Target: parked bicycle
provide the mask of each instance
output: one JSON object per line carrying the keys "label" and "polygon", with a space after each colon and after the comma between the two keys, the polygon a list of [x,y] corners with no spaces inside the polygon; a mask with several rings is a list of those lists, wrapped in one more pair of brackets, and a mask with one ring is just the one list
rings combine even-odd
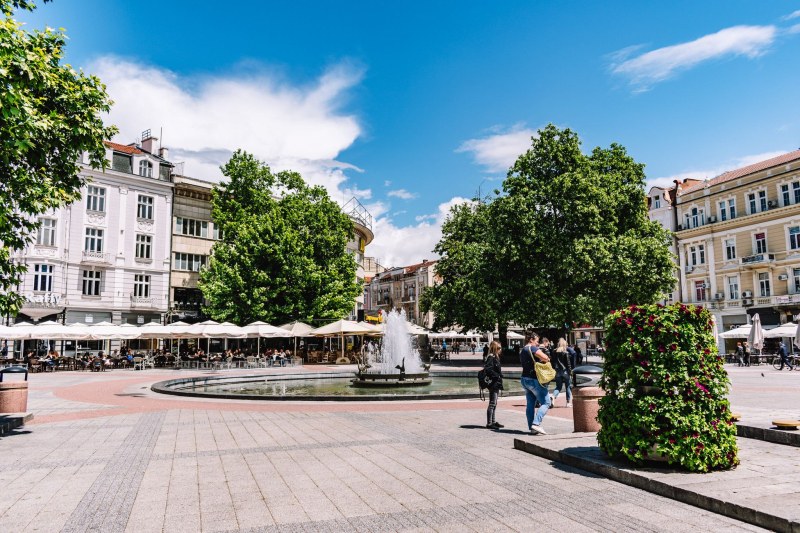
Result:
{"label": "parked bicycle", "polygon": [[[792,366],[794,370],[800,370],[800,355],[796,354],[789,354],[787,357],[788,363]],[[775,369],[781,369],[781,358],[779,354],[775,354],[772,359],[772,364]],[[788,369],[791,370],[791,368]]]}

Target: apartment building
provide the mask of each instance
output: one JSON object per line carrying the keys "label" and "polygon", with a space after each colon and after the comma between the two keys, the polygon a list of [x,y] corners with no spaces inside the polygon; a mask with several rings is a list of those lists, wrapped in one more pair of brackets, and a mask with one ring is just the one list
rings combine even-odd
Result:
{"label": "apartment building", "polygon": [[[353,237],[346,245],[348,252],[354,257],[356,264],[356,278],[359,287],[363,287],[367,275],[365,254],[366,248],[374,239],[374,234],[372,230],[372,217],[368,210],[354,197],[343,206],[343,212],[349,216],[353,224]],[[363,292],[357,295],[349,319],[354,320],[365,317],[365,298]]]}
{"label": "apartment building", "polygon": [[777,325],[791,320],[800,313],[800,149],[735,170],[681,189],[677,197],[677,246],[683,301],[708,307],[716,318],[721,331],[749,322],[749,316],[759,313],[763,326]]}
{"label": "apartment building", "polygon": [[14,254],[13,260],[27,265],[28,271],[18,289],[25,301],[17,320],[57,320],[69,323],[94,323],[105,321],[116,323],[142,324],[153,321],[161,322],[167,312],[170,262],[170,223],[172,207],[172,165],[167,159],[167,150],[156,147],[157,139],[144,132],[141,144],[126,145],[105,142],[110,168],[91,169],[86,158],[80,161],[81,173],[89,182],[82,190],[82,200],[43,215],[35,242]]}
{"label": "apartment building", "polygon": [[434,316],[432,312],[423,313],[420,307],[420,297],[428,287],[433,286],[436,279],[435,266],[437,261],[424,260],[420,263],[403,267],[389,268],[373,277],[366,292],[368,301],[370,315],[376,314],[380,311],[388,312],[397,309],[405,310],[407,319],[413,323],[428,328],[433,326]]}

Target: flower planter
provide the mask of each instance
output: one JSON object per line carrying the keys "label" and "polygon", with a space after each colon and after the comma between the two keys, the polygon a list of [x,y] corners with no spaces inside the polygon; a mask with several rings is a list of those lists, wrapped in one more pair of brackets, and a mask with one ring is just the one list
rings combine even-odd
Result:
{"label": "flower planter", "polygon": [[657,395],[661,393],[663,389],[661,387],[649,385],[639,386],[638,390],[645,395]]}

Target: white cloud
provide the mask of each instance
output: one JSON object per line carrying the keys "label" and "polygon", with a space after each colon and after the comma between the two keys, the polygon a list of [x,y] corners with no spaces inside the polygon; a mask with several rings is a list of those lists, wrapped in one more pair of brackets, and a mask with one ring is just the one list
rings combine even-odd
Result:
{"label": "white cloud", "polygon": [[673,180],[695,179],[700,180],[711,179],[727,171],[737,169],[769,159],[786,153],[786,151],[773,151],[762,153],[742,156],[707,169],[689,170],[672,175],[653,178],[647,180],[645,191],[655,186],[664,187],[669,187],[673,185]]}
{"label": "white cloud", "polygon": [[156,136],[163,130],[162,144],[170,149],[170,160],[183,164],[182,173],[196,178],[219,182],[222,177],[219,168],[236,148],[240,148],[252,153],[269,164],[276,171],[290,169],[300,172],[309,183],[325,186],[335,199],[370,198],[371,192],[348,185],[347,170],[361,172],[358,168],[335,159],[358,138],[362,130],[357,118],[341,110],[342,101],[351,88],[361,81],[362,71],[343,65],[333,67],[307,86],[292,85],[266,73],[185,79],[167,70],[115,57],[102,57],[89,68],[102,79],[115,103],[108,118],[121,129],[116,141],[126,144],[135,140],[143,130],[150,128]]}
{"label": "white cloud", "polygon": [[400,189],[396,190],[388,191],[387,195],[390,197],[394,197],[405,200],[415,199],[418,195],[418,194],[410,192],[404,189]]}
{"label": "white cloud", "polygon": [[386,187],[390,187],[392,183],[390,180],[385,180],[384,182],[384,186]]}
{"label": "white cloud", "polygon": [[382,204],[373,204],[367,206],[376,218],[373,227],[375,239],[366,249],[366,255],[376,257],[379,263],[386,267],[411,265],[420,262],[424,259],[432,260],[438,257],[432,250],[441,238],[441,227],[447,217],[452,206],[472,201],[465,198],[455,197],[439,205],[436,212],[422,217],[417,217],[417,224],[403,227],[397,227],[385,212],[386,206]]}
{"label": "white cloud", "polygon": [[782,16],[782,20],[791,20],[796,18],[800,18],[800,10],[797,10],[793,12],[783,17]]}
{"label": "white cloud", "polygon": [[755,58],[765,53],[775,40],[778,30],[775,26],[737,26],[724,29],[689,42],[660,48],[630,58],[634,49],[628,48],[615,54],[611,67],[613,73],[627,78],[637,91],[647,90],[651,85],[666,80],[680,71],[692,68],[703,62],[730,56],[744,56],[750,58]]}
{"label": "white cloud", "polygon": [[460,145],[456,152],[467,152],[472,153],[475,162],[486,167],[486,171],[493,172],[507,171],[517,158],[531,146],[531,138],[536,135],[536,131],[531,129],[523,128],[519,124],[506,132],[494,134],[483,138],[467,140]]}

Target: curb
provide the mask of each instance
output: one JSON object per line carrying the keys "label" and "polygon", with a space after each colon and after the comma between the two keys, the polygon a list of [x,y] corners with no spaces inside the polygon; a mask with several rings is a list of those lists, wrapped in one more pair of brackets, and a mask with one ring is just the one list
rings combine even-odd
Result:
{"label": "curb", "polygon": [[592,461],[579,456],[553,450],[519,439],[514,439],[514,448],[547,459],[569,465],[648,492],[761,527],[785,533],[800,533],[800,522],[772,515],[747,507],[697,493],[640,475],[633,471]]}
{"label": "curb", "polygon": [[800,447],[800,431],[790,431],[756,427],[737,424],[737,436],[745,438],[755,439],[788,446]]}
{"label": "curb", "polygon": [[4,435],[24,425],[25,423],[33,420],[33,413],[17,413],[15,414],[0,414],[0,436]]}

